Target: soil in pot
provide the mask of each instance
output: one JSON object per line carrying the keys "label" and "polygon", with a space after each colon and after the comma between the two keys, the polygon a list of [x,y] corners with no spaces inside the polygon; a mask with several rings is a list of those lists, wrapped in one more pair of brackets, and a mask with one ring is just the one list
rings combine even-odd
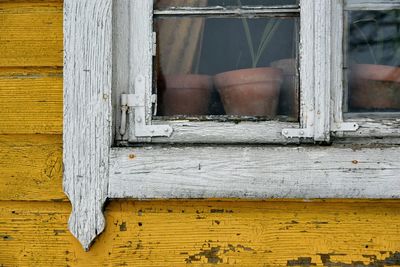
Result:
{"label": "soil in pot", "polygon": [[281,69],[283,72],[283,82],[281,87],[279,101],[278,110],[278,114],[287,116],[295,120],[299,120],[299,78],[297,74],[297,64],[296,59],[292,58],[275,61],[271,63],[271,66],[277,68]]}
{"label": "soil in pot", "polygon": [[362,64],[356,64],[351,67],[350,81],[349,104],[351,111],[400,111],[400,67],[395,67],[382,65]]}
{"label": "soil in pot", "polygon": [[211,94],[213,86],[211,77],[206,75],[186,74],[188,75],[168,75],[164,77],[165,87],[161,93],[162,97],[162,104],[161,111],[163,116],[182,115],[207,115],[209,108]]}
{"label": "soil in pot", "polygon": [[272,117],[276,115],[279,101],[279,93],[283,75],[282,70],[275,68],[253,68],[251,69],[244,69],[220,73],[214,77],[214,83],[220,95],[225,111],[227,115],[252,116],[263,116]]}

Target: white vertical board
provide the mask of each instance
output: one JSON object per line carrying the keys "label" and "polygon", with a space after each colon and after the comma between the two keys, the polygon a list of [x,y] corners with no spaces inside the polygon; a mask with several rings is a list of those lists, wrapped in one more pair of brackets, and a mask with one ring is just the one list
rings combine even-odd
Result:
{"label": "white vertical board", "polygon": [[64,190],[71,202],[73,208],[69,223],[69,227],[74,236],[82,243],[83,247],[87,250],[95,237],[104,230],[105,221],[102,211],[107,194],[109,167],[109,157],[111,146],[111,93],[112,59],[112,0],[64,0],[64,46],[65,50],[64,59],[64,179]]}

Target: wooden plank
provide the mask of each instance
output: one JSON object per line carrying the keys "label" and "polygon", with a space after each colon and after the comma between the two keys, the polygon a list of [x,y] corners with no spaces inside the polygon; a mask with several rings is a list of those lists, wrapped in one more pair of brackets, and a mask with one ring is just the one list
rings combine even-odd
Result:
{"label": "wooden plank", "polygon": [[112,67],[112,0],[66,0],[64,4],[64,25],[65,45],[64,64],[64,117],[63,140],[64,191],[72,202],[73,208],[69,224],[71,231],[81,242],[86,251],[95,237],[103,231],[105,223],[102,210],[107,197],[108,184],[109,154],[112,141],[112,113],[111,109]]}
{"label": "wooden plank", "polygon": [[[332,32],[332,21],[336,19],[336,13],[332,13],[332,0],[326,0],[322,1],[310,1],[314,7],[314,55],[311,60],[314,60],[314,100],[315,104],[314,111],[314,141],[330,141],[330,136],[331,103],[331,98],[330,91],[332,71],[332,44],[331,40]],[[307,57],[307,55],[300,55],[300,57]]]}
{"label": "wooden plank", "polygon": [[21,200],[28,201],[68,201],[64,193],[63,193],[61,184],[62,178],[62,137],[59,135],[0,135],[0,200],[10,200],[17,201]]}
{"label": "wooden plank", "polygon": [[113,149],[111,155],[110,166],[109,198],[136,198],[141,199],[174,198],[329,198],[400,198],[400,182],[399,178],[400,168],[400,147],[324,146],[295,147],[291,146],[191,146],[179,147],[145,146],[147,147]]}
{"label": "wooden plank", "polygon": [[[192,121],[183,119],[174,121],[158,120],[153,120],[153,125],[170,125],[174,131],[170,137],[154,137],[146,141],[154,143],[187,144],[240,144],[276,144],[299,143],[299,138],[287,138],[282,135],[282,129],[299,128],[299,123],[272,121],[244,121],[238,122],[230,121]],[[137,142],[136,138],[130,138],[129,142]],[[305,140],[307,141],[312,142],[312,140]]]}
{"label": "wooden plank", "polygon": [[391,266],[400,264],[400,237],[397,232],[400,227],[400,201],[335,202],[313,201],[308,202],[274,201],[192,201],[144,202],[112,201],[105,211],[108,223],[104,234],[100,236],[89,252],[83,252],[79,244],[67,230],[67,221],[71,209],[69,203],[17,202],[2,202],[0,204],[0,263],[5,266],[186,266],[189,262],[194,266],[231,266]]}
{"label": "wooden plank", "polygon": [[27,69],[21,68],[7,68],[0,70],[0,134],[60,134],[62,130],[62,70],[49,68],[31,68]]}
{"label": "wooden plank", "polygon": [[0,2],[0,49],[1,53],[0,62],[0,66],[62,66],[63,58],[63,35],[62,31],[63,15],[62,0],[44,1],[6,1]]}

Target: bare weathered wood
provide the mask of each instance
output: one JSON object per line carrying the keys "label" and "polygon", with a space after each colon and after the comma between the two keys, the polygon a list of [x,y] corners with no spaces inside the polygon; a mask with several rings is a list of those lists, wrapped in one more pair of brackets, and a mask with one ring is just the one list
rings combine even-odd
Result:
{"label": "bare weathered wood", "polygon": [[155,10],[153,15],[162,16],[187,16],[216,15],[223,17],[226,16],[234,16],[253,15],[251,16],[262,15],[274,16],[291,15],[296,14],[300,11],[298,6],[293,5],[291,6],[283,6],[261,7],[247,7],[246,9],[240,8],[226,8],[217,6],[217,7],[179,7],[163,10]]}
{"label": "bare weathered wood", "polygon": [[357,137],[364,138],[368,137],[372,138],[375,137],[400,137],[400,119],[381,119],[364,118],[360,119],[349,119],[346,121],[358,123],[360,126],[359,130],[352,132],[346,132],[341,136],[348,137]]}
{"label": "bare weathered wood", "polygon": [[64,5],[64,33],[65,39],[64,74],[64,190],[72,204],[73,208],[69,223],[69,228],[74,235],[87,250],[94,238],[104,230],[105,222],[102,211],[107,195],[109,160],[109,153],[111,145],[111,85],[112,63],[112,18],[111,14],[112,0],[65,0]]}
{"label": "bare weathered wood", "polygon": [[332,0],[325,0],[323,1],[311,1],[313,6],[314,14],[314,38],[312,39],[314,43],[314,54],[312,58],[307,60],[314,60],[314,66],[313,71],[315,72],[314,79],[314,100],[315,104],[314,109],[314,141],[329,141],[330,137],[330,130],[331,104],[330,97],[332,54],[331,32],[332,28],[331,24],[332,20]]}
{"label": "bare weathered wood", "polygon": [[345,35],[343,34],[344,28],[343,3],[342,5],[342,1],[332,1],[332,10],[331,33],[331,40],[332,44],[331,49],[332,55],[337,55],[332,57],[331,85],[332,107],[332,119],[331,124],[339,124],[343,123],[343,111],[344,89],[344,69],[343,69],[345,62],[343,46],[343,39]]}
{"label": "bare weathered wood", "polygon": [[[129,93],[134,94],[135,92],[134,86],[136,77],[139,75],[145,76],[145,92],[146,90],[145,102],[146,124],[151,124],[152,114],[152,102],[153,64],[153,1],[129,1],[129,41],[130,39],[129,48],[129,87],[128,89]],[[129,118],[129,123],[130,125],[128,133],[130,138],[134,138],[139,142],[144,141],[143,138],[135,138],[134,123],[135,123],[133,113]]]}
{"label": "bare weathered wood", "polygon": [[114,198],[124,198],[128,197],[141,199],[164,198],[396,198],[400,197],[400,147],[381,148],[339,147],[307,147],[233,146],[216,147],[207,146],[205,147],[153,147],[116,149],[111,152],[110,183],[109,197]]}
{"label": "bare weathered wood", "polygon": [[294,138],[290,139],[285,138],[281,133],[283,128],[298,128],[298,123],[294,123],[274,121],[252,122],[247,122],[243,121],[238,123],[230,122],[204,121],[165,121],[153,120],[153,124],[170,125],[174,130],[173,134],[167,138],[162,137],[152,138],[150,142],[157,143],[203,143],[214,144],[251,143],[255,144],[266,143],[277,143],[281,144],[290,143],[298,143],[299,139]]}
{"label": "bare weathered wood", "polygon": [[121,106],[120,102],[121,98],[121,94],[129,93],[129,88],[134,84],[130,82],[130,67],[131,56],[129,47],[130,45],[129,31],[131,26],[130,19],[130,9],[129,7],[131,0],[121,0],[113,2],[113,27],[112,31],[113,39],[113,76],[112,80],[113,84],[112,92],[113,98],[113,115],[114,121],[113,130],[115,134],[113,136],[115,140],[127,140],[127,133],[123,136],[120,135],[121,116]]}
{"label": "bare weathered wood", "polygon": [[[314,27],[314,5],[313,1],[307,1],[301,0],[300,23],[300,42],[299,46],[300,84],[300,127],[306,129],[312,129],[314,125],[314,112],[315,108],[314,97],[314,83],[315,77],[314,66]],[[315,134],[312,132],[309,136],[310,138]]]}

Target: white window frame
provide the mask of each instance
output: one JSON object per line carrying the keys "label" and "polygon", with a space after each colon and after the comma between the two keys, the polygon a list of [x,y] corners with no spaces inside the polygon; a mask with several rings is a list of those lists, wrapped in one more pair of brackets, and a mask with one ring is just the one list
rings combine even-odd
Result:
{"label": "white window frame", "polygon": [[[358,138],[357,145],[345,143],[352,139],[345,138],[331,146],[307,145],[301,146],[282,146],[293,141],[283,135],[303,136],[314,142],[328,142],[331,134],[336,137],[353,137],[342,130],[354,128],[354,121],[344,121],[342,116],[343,76],[342,35],[343,29],[342,0],[301,0],[300,74],[301,78],[301,129],[275,122],[230,124],[177,122],[169,122],[175,133],[169,138],[141,138],[133,141],[149,143],[143,146],[113,147],[119,107],[117,88],[134,88],[134,77],[141,75],[146,78],[147,93],[151,86],[151,59],[153,42],[151,29],[152,11],[149,1],[111,0],[64,0],[64,45],[65,49],[64,74],[64,190],[71,201],[73,208],[69,223],[70,230],[80,241],[87,251],[95,237],[104,230],[103,206],[107,198],[163,199],[168,198],[384,198],[400,198],[400,149],[397,145],[399,133],[398,121],[392,119],[390,124],[381,121],[359,120],[361,128],[352,135],[367,137],[373,132],[377,137],[394,137],[390,139],[378,139],[389,144],[370,146],[372,139]],[[146,122],[151,125],[151,96],[148,92],[145,96]],[[113,27],[113,22],[118,24],[124,21],[131,26],[128,40],[121,27]],[[184,145],[175,146],[157,143],[189,143]],[[142,51],[132,56],[125,51]],[[217,145],[221,141],[226,141],[229,145]],[[199,146],[190,143],[207,143]],[[267,142],[270,145],[253,145]],[[124,11],[128,5],[131,13]]]}

